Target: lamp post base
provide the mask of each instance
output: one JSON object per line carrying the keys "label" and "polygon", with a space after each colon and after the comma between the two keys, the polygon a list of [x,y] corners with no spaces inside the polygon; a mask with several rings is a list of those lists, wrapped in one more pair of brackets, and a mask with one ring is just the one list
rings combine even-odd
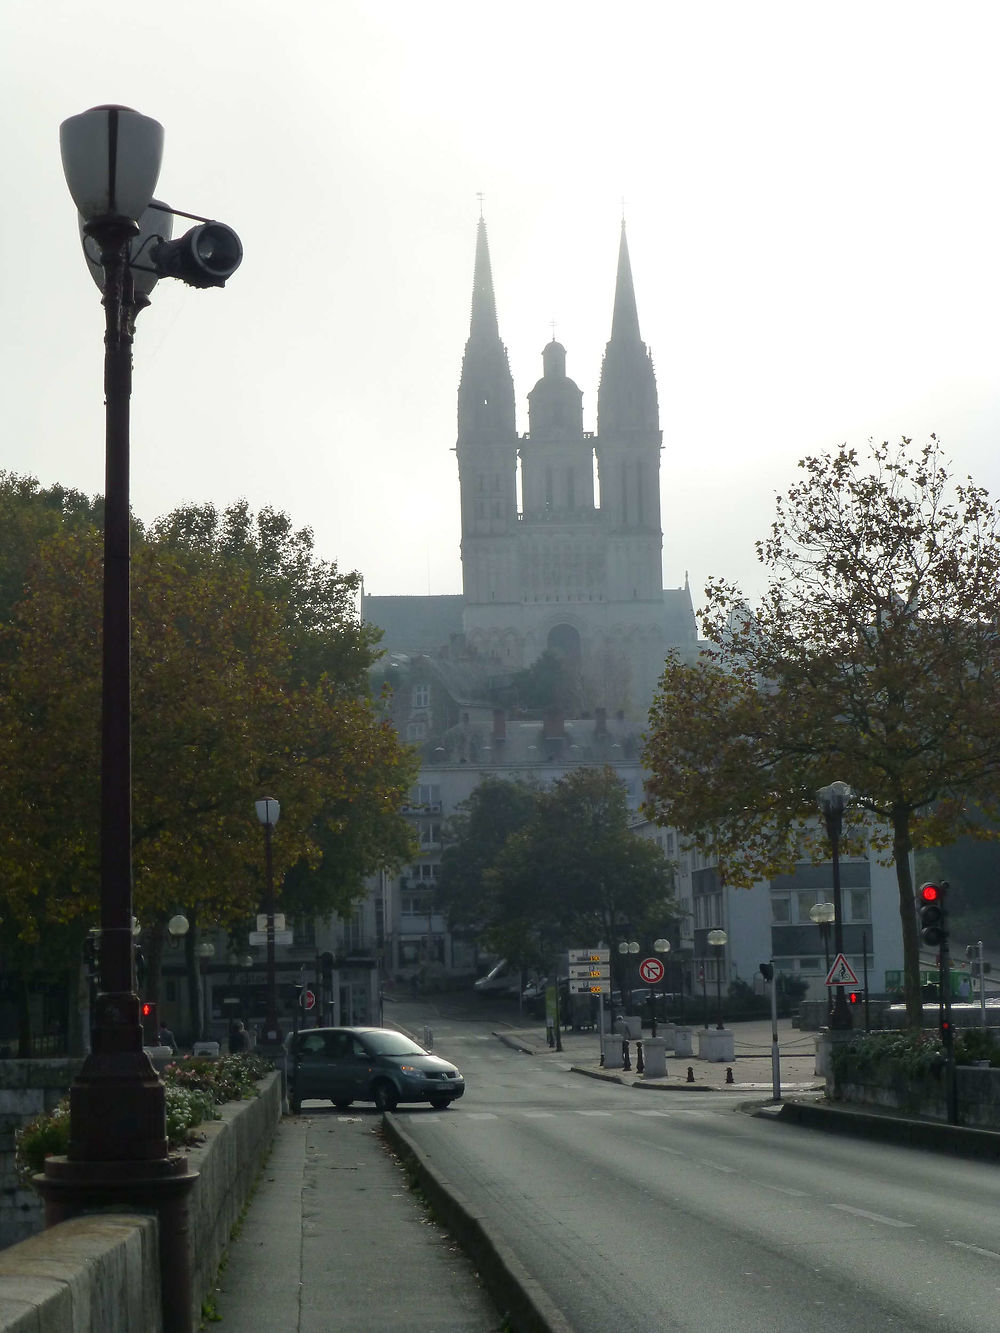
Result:
{"label": "lamp post base", "polygon": [[46,1160],[44,1174],[34,1176],[33,1183],[44,1200],[46,1228],[80,1215],[114,1211],[136,1211],[156,1215],[158,1222],[161,1299],[164,1333],[192,1333],[196,1326],[191,1277],[191,1245],[189,1233],[188,1196],[199,1175],[190,1169],[187,1157],[178,1154],[155,1161],[78,1161],[54,1155]]}

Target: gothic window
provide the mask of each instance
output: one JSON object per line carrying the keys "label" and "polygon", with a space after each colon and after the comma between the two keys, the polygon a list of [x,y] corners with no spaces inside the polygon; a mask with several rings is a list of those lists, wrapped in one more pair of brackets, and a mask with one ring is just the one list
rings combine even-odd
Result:
{"label": "gothic window", "polygon": [[411,706],[415,709],[427,709],[430,705],[430,687],[428,683],[414,685],[412,689],[411,700]]}

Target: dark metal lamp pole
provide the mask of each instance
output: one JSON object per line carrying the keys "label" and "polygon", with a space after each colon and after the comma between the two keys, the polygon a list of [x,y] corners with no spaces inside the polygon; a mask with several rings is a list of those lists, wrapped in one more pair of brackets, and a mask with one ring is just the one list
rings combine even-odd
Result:
{"label": "dark metal lamp pole", "polygon": [[707,939],[708,944],[715,950],[715,964],[717,980],[717,1021],[716,1026],[717,1030],[724,1030],[724,1025],[722,1015],[722,999],[721,992],[722,970],[724,951],[727,941],[727,936],[725,931],[721,929],[713,929],[708,932]]}
{"label": "dark metal lamp pole", "polygon": [[265,910],[267,915],[266,965],[267,975],[266,1010],[263,1043],[270,1046],[280,1046],[282,1039],[278,1017],[275,956],[275,903],[272,846],[273,827],[277,823],[280,812],[279,802],[273,798],[263,798],[255,802],[256,813],[265,830],[266,894]]}
{"label": "dark metal lamp pole", "polygon": [[[183,1155],[168,1156],[164,1088],[143,1045],[140,999],[136,993],[132,903],[131,778],[129,425],[134,321],[158,278],[168,272],[195,286],[223,285],[242,259],[242,246],[230,229],[215,224],[210,236],[198,227],[180,242],[170,242],[170,210],[152,200],[162,159],[163,126],[125,107],[104,104],[64,121],[59,130],[65,179],[79,214],[84,253],[105,307],[106,480],[105,484],[100,809],[100,910],[99,981],[92,1031],[92,1049],[70,1090],[70,1131],[67,1157],[51,1156],[36,1183],[45,1201],[46,1226],[95,1208],[145,1209],[158,1214],[163,1333],[188,1333],[192,1326],[190,1269],[185,1196],[196,1178]],[[218,241],[216,255],[202,240]]]}
{"label": "dark metal lamp pole", "polygon": [[[852,796],[851,788],[846,782],[836,781],[821,789],[817,794],[820,809],[823,814],[831,847],[834,919],[834,945],[838,957],[843,954],[843,916],[840,879],[839,846],[844,812]],[[835,994],[831,1017],[831,1028],[837,1030],[847,1030],[853,1027],[842,984],[835,988]]]}

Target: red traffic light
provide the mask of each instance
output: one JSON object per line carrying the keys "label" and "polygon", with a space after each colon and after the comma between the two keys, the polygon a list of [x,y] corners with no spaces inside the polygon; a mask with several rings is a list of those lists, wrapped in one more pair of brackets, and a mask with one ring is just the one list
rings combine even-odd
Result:
{"label": "red traffic light", "polygon": [[919,892],[919,898],[922,903],[935,903],[940,902],[942,895],[940,888],[933,884],[928,883],[923,885]]}
{"label": "red traffic light", "polygon": [[851,1005],[860,1004],[863,1000],[863,992],[859,991],[850,991],[847,996],[848,1002]]}
{"label": "red traffic light", "polygon": [[143,1002],[141,1007],[142,1017],[145,1018],[149,1018],[153,1012],[153,1005],[148,1002]]}

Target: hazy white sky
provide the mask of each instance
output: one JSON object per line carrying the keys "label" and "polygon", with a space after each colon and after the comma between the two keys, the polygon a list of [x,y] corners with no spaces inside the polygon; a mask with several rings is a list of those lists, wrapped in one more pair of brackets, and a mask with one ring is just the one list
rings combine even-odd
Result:
{"label": "hazy white sky", "polygon": [[623,197],[643,336],[655,355],[661,407],[665,584],[677,587],[689,570],[696,603],[710,573],[760,589],[754,550],[800,457],[844,443],[937,432],[955,468],[1000,494],[1000,79],[996,78],[1000,12],[995,3],[750,3],[434,0],[173,0],[168,6],[53,0],[4,0],[0,8],[0,76],[6,115],[0,243],[1,467],[96,493],[103,489],[102,309],[78,247],[75,213],[61,174],[58,123],[93,104],[119,101],[163,122],[167,137],[158,197],[231,224],[244,240],[245,263],[224,291],[197,292],[163,280],[140,320],[135,349],[131,498],[147,521],[185,501],[272,503],[314,530],[319,554],[361,571],[372,594],[461,590],[455,437],[457,380],[468,322],[478,198],[484,192],[501,331],[510,351],[521,428],[553,320],[584,398],[585,427],[593,429],[600,358],[607,339]]}

